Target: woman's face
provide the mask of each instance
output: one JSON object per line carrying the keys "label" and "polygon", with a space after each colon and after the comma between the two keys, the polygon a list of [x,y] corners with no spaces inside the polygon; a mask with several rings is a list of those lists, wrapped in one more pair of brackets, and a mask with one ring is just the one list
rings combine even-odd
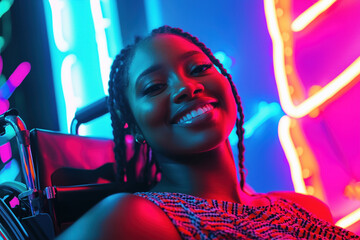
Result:
{"label": "woman's face", "polygon": [[236,105],[228,79],[218,72],[209,59],[198,47],[184,38],[171,34],[162,34],[142,42],[137,47],[129,67],[129,84],[126,92],[129,104],[135,119],[144,137],[153,150],[166,156],[175,156],[192,154],[212,150],[225,141],[233,128],[236,120]]}

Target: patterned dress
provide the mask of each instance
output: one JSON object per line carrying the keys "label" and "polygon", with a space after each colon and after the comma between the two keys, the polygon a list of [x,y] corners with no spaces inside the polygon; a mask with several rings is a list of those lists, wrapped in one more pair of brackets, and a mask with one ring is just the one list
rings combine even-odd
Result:
{"label": "patterned dress", "polygon": [[134,194],[136,195],[145,198],[156,204],[165,212],[177,229],[183,239],[360,239],[360,237],[353,233],[331,224],[326,221],[317,218],[303,208],[296,204],[287,200],[280,198],[272,202],[266,206],[253,207],[238,203],[217,200],[205,199],[189,195],[179,193],[157,192],[139,192]]}

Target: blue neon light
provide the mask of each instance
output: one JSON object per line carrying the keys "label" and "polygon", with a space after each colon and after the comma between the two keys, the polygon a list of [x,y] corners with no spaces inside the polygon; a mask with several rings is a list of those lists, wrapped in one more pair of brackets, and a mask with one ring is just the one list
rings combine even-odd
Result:
{"label": "blue neon light", "polygon": [[245,133],[244,136],[245,139],[250,138],[254,133],[257,128],[258,128],[268,120],[273,117],[278,115],[281,114],[281,108],[279,104],[275,102],[271,103],[267,103],[263,101],[259,103],[258,108],[258,112],[253,116],[246,122],[244,124]]}
{"label": "blue neon light", "polygon": [[14,159],[10,161],[9,161],[0,172],[0,184],[4,182],[10,181],[14,181],[20,172],[20,168],[18,162]]}
{"label": "blue neon light", "polygon": [[[112,60],[122,47],[122,41],[118,14],[116,0],[100,1],[102,0],[80,1],[48,0],[43,0],[48,33],[51,59],[53,70],[53,74],[60,129],[63,132],[69,132],[70,123],[77,109],[85,106],[103,97],[107,92],[108,87],[107,85],[110,68]],[[91,126],[82,126],[81,131],[82,134],[100,135],[104,132],[103,128],[95,128]],[[106,123],[100,124],[103,126],[111,125],[108,118]],[[111,130],[107,131],[111,134]]]}
{"label": "blue neon light", "polygon": [[161,5],[159,0],[144,0],[145,9],[146,13],[146,17],[147,21],[148,31],[150,31],[163,25],[161,10]]}

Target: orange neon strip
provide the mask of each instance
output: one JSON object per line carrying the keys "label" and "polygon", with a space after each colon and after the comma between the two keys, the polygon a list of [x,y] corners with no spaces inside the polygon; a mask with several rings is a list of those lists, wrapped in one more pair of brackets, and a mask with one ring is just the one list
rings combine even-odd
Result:
{"label": "orange neon strip", "polygon": [[335,225],[340,226],[338,227],[346,228],[350,226],[360,220],[360,208],[356,210],[349,214],[337,221]]}
{"label": "orange neon strip", "polygon": [[360,56],[348,67],[340,74],[315,94],[308,98],[298,105],[294,105],[291,96],[289,88],[288,81],[285,69],[284,46],[277,20],[274,0],[264,0],[265,14],[266,16],[268,29],[273,42],[273,52],[274,72],[279,94],[280,102],[286,114],[295,118],[300,118],[308,114],[332,97],[340,90],[349,84],[356,76],[360,74]]}
{"label": "orange neon strip", "polygon": [[316,18],[322,13],[328,9],[336,0],[320,0],[314,4],[298,16],[293,22],[291,26],[291,29],[295,32],[301,31],[302,30],[307,26]]}
{"label": "orange neon strip", "polygon": [[298,157],[296,149],[291,139],[290,130],[291,120],[288,116],[284,116],[280,119],[278,127],[278,131],[280,142],[284,150],[287,159],[289,163],[292,181],[294,186],[295,192],[306,194],[307,194],[307,192],[304,180],[303,180],[301,168],[300,161]]}
{"label": "orange neon strip", "polygon": [[[273,43],[273,57],[275,78],[277,85],[279,94],[280,102],[285,113],[294,118],[300,118],[305,116],[310,113],[326,101],[332,97],[340,90],[353,81],[360,73],[360,56],[334,79],[316,93],[298,105],[294,104],[291,97],[288,81],[285,69],[285,59],[284,42],[282,38],[276,13],[275,0],[264,0],[264,6],[268,29]],[[290,134],[291,119],[287,116],[280,118],[278,130],[279,138],[290,166],[291,175],[295,191],[301,193],[307,193],[306,187],[302,175],[300,161],[295,147]],[[292,24],[293,31],[299,31],[303,29],[318,16],[336,1],[325,1],[321,0],[315,4],[298,17]],[[360,220],[360,208],[337,221],[336,225],[345,228],[350,226]]]}

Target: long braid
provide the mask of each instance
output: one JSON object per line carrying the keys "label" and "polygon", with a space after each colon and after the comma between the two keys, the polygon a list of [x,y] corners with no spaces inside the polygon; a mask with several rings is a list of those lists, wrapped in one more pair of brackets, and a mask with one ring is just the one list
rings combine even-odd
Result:
{"label": "long braid", "polygon": [[[128,67],[137,44],[142,40],[137,38],[134,44],[129,46],[122,50],[120,54],[115,59],[111,69],[109,85],[109,108],[111,115],[115,147],[115,157],[118,164],[118,175],[121,182],[123,182],[126,175],[132,173],[126,173],[126,148],[124,139],[126,134],[123,127],[126,122],[128,125],[128,132],[133,134],[137,126],[125,97],[124,89],[128,83],[127,77]],[[154,30],[148,38],[161,34],[169,33],[184,37],[200,48],[209,58],[213,63],[228,80],[231,86],[236,103],[239,116],[236,121],[237,134],[239,139],[238,146],[239,169],[241,178],[240,183],[241,188],[243,189],[245,184],[244,163],[244,150],[243,139],[244,131],[243,127],[244,119],[240,98],[230,75],[219,61],[206,46],[195,37],[179,28],[172,28],[168,26],[164,26]],[[155,179],[160,171],[158,162],[152,159],[151,149],[147,146],[148,151],[147,154],[148,157],[146,166],[151,169],[155,163],[156,169]],[[147,174],[150,169],[144,170]],[[152,179],[152,184],[157,180]],[[149,185],[149,180],[144,183]],[[117,115],[120,111],[120,116]]]}
{"label": "long braid", "polygon": [[117,164],[117,180],[124,183],[125,171],[125,163],[122,159],[126,159],[125,145],[124,138],[125,138],[123,129],[120,128],[123,126],[123,118],[119,118],[114,107],[115,103],[114,95],[116,97],[114,84],[115,86],[114,80],[118,71],[117,65],[119,65],[120,59],[120,55],[118,55],[114,61],[112,67],[110,75],[109,88],[109,94],[108,105],[111,117],[113,132],[115,145],[114,149],[114,153]]}
{"label": "long braid", "polygon": [[114,149],[115,159],[117,163],[117,174],[119,182],[123,183],[127,180],[126,173],[126,167],[127,163],[126,158],[126,148],[125,137],[128,132],[125,128],[125,124],[129,124],[127,120],[131,114],[127,106],[126,101],[124,97],[124,90],[126,85],[126,81],[121,81],[120,78],[125,77],[127,69],[127,65],[130,53],[132,49],[131,47],[126,47],[128,48],[123,49],[120,54],[116,56],[111,68],[109,84],[109,96],[108,105],[111,116],[113,132],[115,146]]}

